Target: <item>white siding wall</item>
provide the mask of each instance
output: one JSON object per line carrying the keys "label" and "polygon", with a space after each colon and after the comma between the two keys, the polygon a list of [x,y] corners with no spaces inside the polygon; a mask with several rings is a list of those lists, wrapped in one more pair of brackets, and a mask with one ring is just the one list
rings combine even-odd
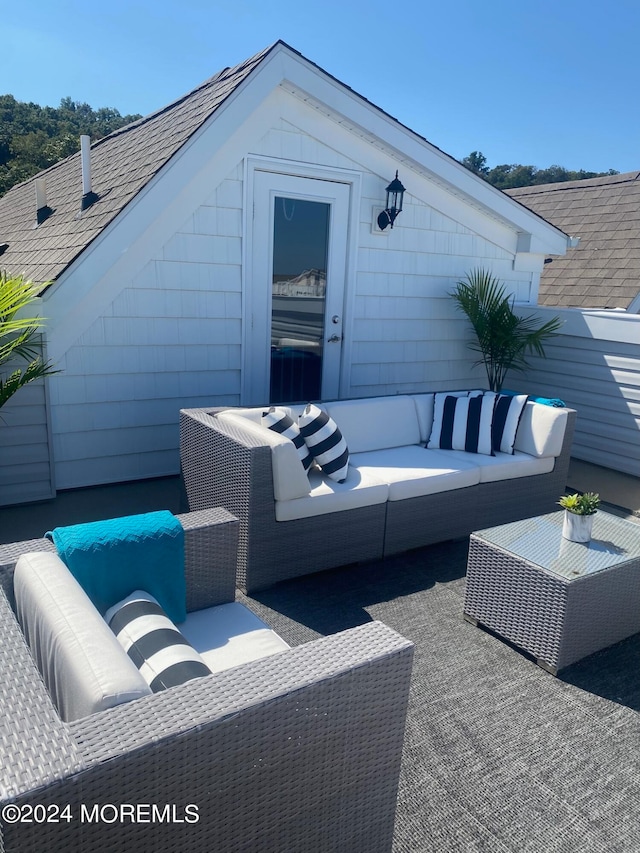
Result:
{"label": "white siding wall", "polygon": [[[477,384],[480,373],[472,369],[473,357],[465,345],[467,323],[448,295],[459,280],[476,265],[488,268],[503,279],[509,279],[509,290],[529,293],[530,281],[513,280],[513,256],[427,205],[409,197],[393,231],[381,234],[372,233],[371,224],[374,208],[379,206],[379,181],[373,176],[366,176],[361,211],[359,264],[354,318],[351,392],[358,396],[371,394],[467,387]],[[411,186],[408,176],[404,185]]]}
{"label": "white siding wall", "polygon": [[531,368],[526,375],[508,376],[509,387],[526,389],[529,393],[561,398],[578,413],[572,457],[640,477],[640,316],[623,313],[610,313],[573,309],[557,310],[539,307],[534,313],[544,319],[559,315],[565,322],[562,334],[545,346],[546,359],[530,358]]}
{"label": "white siding wall", "polygon": [[[454,219],[410,194],[418,179],[407,167],[400,168],[402,181],[407,188],[403,210],[394,229],[381,234],[371,232],[375,209],[380,210],[384,201],[384,187],[394,174],[381,175],[371,172],[366,161],[370,150],[365,141],[351,147],[352,157],[305,134],[284,119],[263,138],[255,154],[361,172],[363,177],[359,213],[357,268],[354,274],[351,316],[346,315],[345,336],[350,336],[351,354],[348,386],[342,389],[342,396],[361,396],[474,386],[487,378],[471,365],[475,359],[466,346],[468,325],[448,295],[458,280],[477,265],[492,269],[519,301],[529,301],[538,283],[539,273],[513,270],[514,255],[478,235]],[[449,199],[450,207],[464,211],[463,201]]]}
{"label": "white siding wall", "polygon": [[[66,352],[59,366],[65,371],[51,381],[52,423],[57,485],[60,489],[178,473],[178,409],[198,405],[238,405],[241,401],[243,172],[244,160],[239,156],[237,165],[183,223],[124,285],[104,311]],[[471,367],[473,356],[464,344],[468,326],[447,295],[458,279],[475,266],[485,265],[506,281],[519,299],[529,300],[537,285],[537,272],[513,272],[513,254],[463,225],[466,207],[462,200],[450,197],[446,213],[415,197],[415,188],[426,180],[403,167],[400,175],[407,188],[405,208],[395,228],[383,236],[370,232],[374,206],[379,208],[395,161],[388,159],[377,169],[366,158],[381,159],[380,151],[313,114],[322,141],[281,118],[247,153],[361,172],[356,261],[348,285],[345,333],[350,361],[341,396],[360,396],[478,385],[485,377]],[[486,217],[487,231],[504,235],[505,228]]]}
{"label": "white siding wall", "polygon": [[[51,459],[50,437],[47,419],[47,401],[44,380],[37,380],[22,388],[0,411],[0,506],[47,499],[53,497],[55,492]],[[7,531],[2,531],[2,541],[11,541]]]}
{"label": "white siding wall", "polygon": [[64,371],[52,384],[54,443],[58,489],[178,473],[178,409],[203,405],[236,405],[240,402],[242,173],[239,166],[165,245],[161,255],[149,261],[142,273],[129,283],[104,313],[67,353],[61,366]]}

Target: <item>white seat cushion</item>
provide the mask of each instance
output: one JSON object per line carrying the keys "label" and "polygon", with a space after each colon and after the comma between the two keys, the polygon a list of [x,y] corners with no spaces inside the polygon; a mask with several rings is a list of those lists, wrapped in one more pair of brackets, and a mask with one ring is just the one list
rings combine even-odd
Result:
{"label": "white seat cushion", "polygon": [[461,465],[468,461],[470,455],[479,467],[481,483],[485,483],[549,473],[553,470],[555,463],[555,457],[534,457],[516,450],[514,454],[498,452],[492,457],[481,455],[469,454],[464,451],[453,451],[446,451],[455,463]]}
{"label": "white seat cushion", "polygon": [[243,605],[237,602],[233,602],[188,613],[186,621],[179,624],[180,631],[202,658],[213,673],[219,672],[248,662],[266,657],[290,648],[288,644],[256,615]]}
{"label": "white seat cushion", "polygon": [[[454,451],[428,450],[418,445],[408,446],[352,455],[352,464],[363,476],[372,477],[389,485],[389,500],[393,501],[433,494],[478,484],[480,480],[480,470],[476,454],[458,454]],[[468,461],[463,456],[470,457]]]}
{"label": "white seat cushion", "polygon": [[311,490],[308,496],[286,501],[276,501],[275,510],[276,521],[286,521],[385,503],[388,498],[388,486],[372,475],[358,471],[350,465],[345,483],[338,483],[323,477],[319,472],[311,471],[309,475]]}

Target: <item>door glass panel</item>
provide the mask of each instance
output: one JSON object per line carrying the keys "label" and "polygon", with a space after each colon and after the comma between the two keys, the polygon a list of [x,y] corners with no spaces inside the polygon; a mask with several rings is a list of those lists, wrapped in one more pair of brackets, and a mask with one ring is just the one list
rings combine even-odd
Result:
{"label": "door glass panel", "polygon": [[276,196],[274,200],[271,342],[270,400],[274,403],[315,400],[321,397],[322,368],[330,204]]}

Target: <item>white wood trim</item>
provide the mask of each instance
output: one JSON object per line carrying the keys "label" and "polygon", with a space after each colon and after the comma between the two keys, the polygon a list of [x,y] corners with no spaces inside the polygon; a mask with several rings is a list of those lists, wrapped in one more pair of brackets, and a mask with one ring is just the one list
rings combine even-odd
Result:
{"label": "white wood trim", "polygon": [[567,235],[520,204],[475,175],[455,160],[398,122],[354,92],[322,72],[306,60],[288,50],[283,44],[265,62],[277,61],[281,64],[283,80],[289,83],[289,90],[314,106],[327,116],[337,112],[346,124],[365,133],[369,140],[373,137],[379,145],[382,139],[387,150],[393,149],[399,162],[413,163],[414,167],[423,167],[452,192],[461,191],[471,203],[475,201],[488,213],[516,226],[519,230],[536,235],[546,243],[546,254],[565,254],[567,246]]}
{"label": "white wood trim", "polygon": [[260,335],[256,337],[251,318],[254,309],[259,300],[253,286],[255,230],[254,225],[254,216],[256,173],[262,172],[276,176],[310,179],[326,182],[325,192],[318,188],[318,197],[325,195],[337,204],[337,199],[330,185],[342,185],[348,188],[346,219],[346,253],[341,315],[342,319],[341,330],[343,338],[341,346],[337,396],[348,395],[353,318],[354,286],[357,255],[358,217],[360,195],[361,173],[344,169],[328,168],[306,163],[261,156],[250,155],[245,158],[244,199],[244,230],[242,272],[243,314],[242,377],[241,396],[243,403],[248,405],[267,401],[268,388],[256,375],[253,365],[260,354],[255,352]]}
{"label": "white wood trim", "polygon": [[[274,117],[273,107],[282,102],[275,93],[281,85],[344,127],[346,133],[359,133],[366,141],[368,150],[379,152],[386,172],[390,158],[428,176],[432,197],[444,207],[448,193],[458,194],[469,204],[478,206],[483,216],[493,217],[509,230],[509,226],[539,237],[547,254],[564,254],[567,237],[523,206],[479,179],[462,166],[282,45],[278,45],[213,115],[114,220],[44,296],[50,321],[50,347],[52,358],[58,360],[96,317],[105,310],[126,280],[139,271],[202,201],[207,188],[219,184],[239,160],[238,152],[250,151],[254,140],[268,131]],[[73,277],[73,287],[63,286]],[[378,149],[370,145],[372,137]]]}
{"label": "white wood trim", "polygon": [[51,358],[58,361],[97,317],[101,316],[116,296],[143,268],[150,258],[161,256],[162,247],[238,164],[244,152],[250,150],[254,141],[268,131],[272,125],[277,94],[262,93],[252,88],[247,91],[248,98],[236,97],[218,117],[195,134],[190,141],[150,182],[43,296],[48,323]]}
{"label": "white wood trim", "polygon": [[[633,344],[637,345],[640,341],[640,316],[636,314],[631,314],[623,310],[593,310],[539,305],[531,307],[531,311],[546,321],[547,315],[559,317],[564,322],[559,334],[570,336]],[[526,314],[527,308],[523,306]]]}
{"label": "white wood trim", "polygon": [[[510,254],[515,256],[519,235],[518,229],[473,205],[460,194],[453,194],[441,184],[412,164],[405,163],[405,172],[400,175],[407,189],[405,201],[415,198],[462,225]],[[311,109],[293,110],[291,102],[283,105],[282,116],[299,131],[312,137],[331,148],[342,151],[348,159],[356,160],[364,170],[380,177],[380,201],[384,203],[384,189],[394,175],[400,160],[393,152],[381,147],[372,145],[360,135],[356,136],[343,124],[337,123],[327,124],[326,117]]]}

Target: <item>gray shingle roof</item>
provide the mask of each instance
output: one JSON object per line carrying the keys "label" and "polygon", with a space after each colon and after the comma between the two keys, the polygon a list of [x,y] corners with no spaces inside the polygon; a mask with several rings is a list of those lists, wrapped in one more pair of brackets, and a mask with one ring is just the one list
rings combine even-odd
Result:
{"label": "gray shingle roof", "polygon": [[640,291],[640,171],[618,175],[514,189],[506,192],[569,235],[580,237],[580,246],[568,250],[566,257],[553,258],[545,265],[540,284],[539,304],[553,306],[595,308],[628,308]]}
{"label": "gray shingle roof", "polygon": [[0,246],[8,243],[8,248],[0,254],[0,267],[14,274],[22,273],[34,282],[43,283],[57,278],[139,192],[254,69],[273,47],[273,45],[236,67],[224,69],[191,92],[168,106],[131,124],[96,142],[91,147],[92,190],[98,195],[98,200],[79,216],[82,193],[80,154],[75,154],[36,176],[46,179],[47,202],[53,213],[36,228],[35,177],[13,188],[0,199]]}

